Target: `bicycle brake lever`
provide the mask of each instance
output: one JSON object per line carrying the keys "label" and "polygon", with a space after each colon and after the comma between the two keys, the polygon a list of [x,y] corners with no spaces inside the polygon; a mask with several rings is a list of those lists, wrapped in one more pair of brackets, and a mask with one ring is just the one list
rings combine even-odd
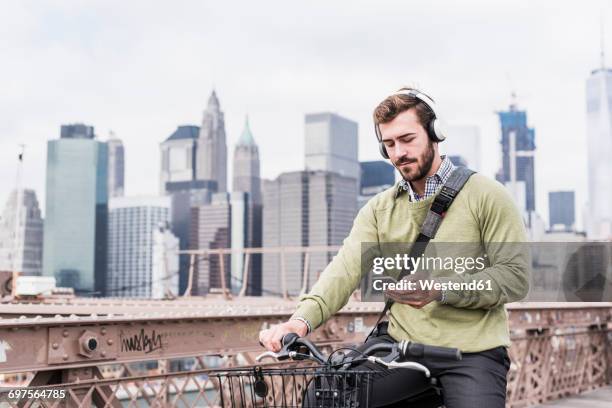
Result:
{"label": "bicycle brake lever", "polygon": [[266,351],[255,358],[257,362],[259,362],[263,359],[267,357],[273,358],[277,360],[283,360],[289,358],[289,357],[288,353],[284,352],[285,353],[277,353],[270,351]]}
{"label": "bicycle brake lever", "polygon": [[428,368],[421,364],[413,362],[398,362],[394,361],[387,364],[387,367],[392,369],[395,368],[407,368],[423,372],[428,379],[431,375],[430,371]]}
{"label": "bicycle brake lever", "polygon": [[430,370],[425,366],[419,363],[413,362],[400,362],[394,361],[388,362],[381,358],[372,356],[369,356],[368,359],[371,362],[377,363],[382,365],[390,369],[403,368],[413,369],[414,370],[423,372],[428,379],[431,375]]}

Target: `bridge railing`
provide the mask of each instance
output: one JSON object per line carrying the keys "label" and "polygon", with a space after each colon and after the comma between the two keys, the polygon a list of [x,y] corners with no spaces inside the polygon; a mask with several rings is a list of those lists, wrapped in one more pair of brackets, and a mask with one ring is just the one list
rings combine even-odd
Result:
{"label": "bridge railing", "polygon": [[[218,406],[222,394],[229,391],[222,383],[214,380],[214,369],[249,366],[255,363],[254,356],[262,351],[256,342],[258,331],[263,327],[286,319],[292,312],[295,303],[278,299],[257,299],[246,297],[227,302],[217,299],[195,298],[160,301],[114,299],[73,299],[63,302],[3,303],[0,331],[4,361],[0,361],[0,372],[6,384],[55,387],[67,390],[68,398],[60,403],[72,406],[118,406],[122,405],[169,406]],[[508,408],[528,407],[609,384],[612,377],[612,303],[517,303],[508,305],[512,345],[510,349],[511,367],[508,377]],[[328,348],[359,343],[374,323],[382,304],[350,302],[344,309],[310,335],[314,341]],[[94,338],[98,346],[94,351],[83,348]],[[17,406],[1,393],[0,399]]]}
{"label": "bridge railing", "polygon": [[187,287],[183,294],[185,296],[191,296],[195,285],[194,281],[196,266],[202,258],[210,259],[215,256],[218,261],[217,277],[222,295],[227,299],[231,299],[230,285],[227,281],[228,266],[224,258],[229,255],[244,255],[242,266],[241,278],[231,283],[240,284],[239,297],[246,296],[253,255],[277,255],[281,258],[279,268],[281,287],[280,298],[289,299],[289,293],[287,271],[285,260],[287,256],[298,255],[303,255],[302,270],[300,294],[308,291],[308,276],[310,272],[311,258],[313,254],[322,254],[336,253],[340,250],[341,246],[310,246],[306,247],[296,246],[284,246],[281,247],[243,248],[237,249],[227,248],[205,249],[198,249],[175,251],[175,254],[189,256],[188,280]]}

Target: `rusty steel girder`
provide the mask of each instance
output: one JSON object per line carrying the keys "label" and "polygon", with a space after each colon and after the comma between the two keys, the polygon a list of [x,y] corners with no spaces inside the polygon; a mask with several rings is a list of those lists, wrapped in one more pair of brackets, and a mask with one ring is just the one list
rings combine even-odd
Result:
{"label": "rusty steel girder", "polygon": [[[105,364],[176,358],[210,354],[227,355],[260,349],[258,342],[258,332],[267,326],[285,321],[288,316],[288,309],[276,309],[262,306],[257,309],[251,307],[248,314],[238,309],[224,315],[218,313],[210,315],[196,311],[176,311],[170,314],[152,312],[145,315],[129,314],[118,316],[80,316],[30,317],[0,320],[0,356],[3,351],[6,359],[0,359],[0,373],[53,370]],[[377,306],[370,307],[370,313],[364,306],[346,307],[312,335],[313,340],[323,344],[360,342],[375,322]]]}
{"label": "rusty steel girder", "polygon": [[[64,383],[76,378],[80,385],[74,385],[75,397],[88,382],[96,385],[100,397],[116,388],[99,388],[108,383],[127,388],[156,383],[154,377],[164,374],[129,374],[124,378],[103,380],[98,368],[114,364],[188,357],[199,359],[204,355],[244,356],[231,364],[252,363],[251,354],[262,350],[256,341],[259,330],[271,324],[285,321],[294,309],[295,302],[273,299],[258,299],[242,298],[229,302],[210,297],[206,299],[184,299],[173,301],[159,301],[103,299],[42,300],[29,303],[0,303],[0,373],[38,372],[31,385],[44,385],[53,372],[60,373]],[[612,303],[518,303],[507,305],[513,346],[509,350],[512,363],[508,378],[508,393],[507,406],[513,408],[528,407],[604,385],[612,379]],[[337,345],[362,342],[375,320],[383,304],[350,302],[344,309],[310,336],[320,345]],[[166,381],[173,382],[193,373],[164,373]],[[80,373],[90,368],[93,375],[82,377]]]}

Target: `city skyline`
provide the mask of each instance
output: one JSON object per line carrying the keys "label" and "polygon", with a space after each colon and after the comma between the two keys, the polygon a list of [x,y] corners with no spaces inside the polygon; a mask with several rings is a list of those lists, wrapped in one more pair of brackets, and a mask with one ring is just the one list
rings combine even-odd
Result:
{"label": "city skyline", "polygon": [[[0,176],[9,181],[15,178],[19,142],[26,144],[23,186],[37,191],[43,208],[45,141],[55,136],[59,124],[79,121],[95,126],[103,140],[111,129],[124,141],[126,152],[126,195],[156,194],[159,169],[158,144],[180,124],[198,125],[210,91],[217,90],[226,114],[227,144],[230,149],[239,138],[246,113],[259,139],[263,178],[272,179],[282,172],[303,169],[303,118],[306,113],[328,110],[359,122],[359,160],[378,159],[370,118],[372,108],[386,93],[405,83],[417,83],[433,95],[440,103],[449,124],[476,125],[481,129],[484,174],[492,178],[500,163],[500,133],[494,111],[507,108],[512,90],[518,92],[518,107],[529,112],[529,124],[539,132],[536,159],[537,211],[547,219],[547,192],[560,189],[575,190],[578,218],[586,198],[586,115],[584,84],[591,70],[599,67],[599,2],[590,2],[592,7],[570,5],[558,10],[558,3],[505,2],[491,6],[469,2],[460,7],[449,3],[412,7],[399,4],[395,18],[384,12],[368,32],[358,27],[376,10],[358,3],[347,13],[337,5],[307,7],[307,17],[328,16],[320,21],[320,32],[303,36],[304,25],[286,7],[279,5],[279,14],[288,17],[263,29],[270,20],[246,6],[235,16],[244,26],[233,36],[213,20],[224,8],[188,3],[177,7],[175,15],[190,18],[212,11],[203,25],[187,30],[179,41],[175,18],[158,35],[149,30],[164,16],[163,9],[152,8],[151,22],[134,24],[144,31],[142,36],[132,36],[134,29],[122,25],[127,21],[101,4],[69,11],[60,6],[35,9],[26,5],[12,5],[6,14],[26,22],[19,27],[8,21],[3,29],[15,29],[25,40],[24,44],[9,43],[9,62],[0,72],[15,82],[0,99],[0,105],[6,116],[0,127],[3,136],[0,142]],[[426,22],[418,17],[439,11],[440,34],[414,43],[414,57],[396,54],[391,46],[379,44],[383,27],[397,36],[401,31],[397,23],[401,15],[411,22],[405,36],[418,32]],[[20,69],[19,54],[32,49],[36,68]],[[81,15],[94,21],[83,37],[71,36],[85,27]],[[14,184],[8,181],[0,190],[0,201],[4,202]],[[477,35],[489,29],[495,38],[481,44]],[[171,66],[157,59],[165,54],[178,57]],[[125,16],[135,16],[137,5],[125,5]],[[297,27],[282,38],[275,34],[297,23]],[[234,62],[234,54],[250,62],[249,68]],[[190,55],[199,43],[206,58]],[[159,40],[153,53],[147,33]],[[113,33],[104,30],[104,23],[118,29]],[[109,61],[85,73],[107,56]],[[447,36],[454,28],[462,28],[456,36]],[[492,52],[482,58],[481,45]],[[206,35],[214,33],[215,42],[205,41]],[[79,68],[67,69],[66,63],[76,63]],[[248,47],[247,38],[260,46]],[[278,140],[293,140],[289,147]],[[561,165],[558,157],[571,158]],[[521,11],[529,3],[529,14]],[[609,14],[610,7],[606,5],[603,15]],[[129,50],[143,51],[131,56]],[[34,44],[32,38],[45,39]],[[116,63],[126,57],[127,64]],[[361,95],[355,98],[357,85]],[[452,76],[445,70],[452,66]]]}

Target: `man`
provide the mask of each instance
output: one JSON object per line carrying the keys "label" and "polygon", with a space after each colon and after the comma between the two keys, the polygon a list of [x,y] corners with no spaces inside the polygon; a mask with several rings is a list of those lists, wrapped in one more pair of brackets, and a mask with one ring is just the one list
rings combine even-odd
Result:
{"label": "man", "polygon": [[[488,290],[426,290],[417,285],[415,290],[387,291],[386,295],[395,301],[388,314],[388,329],[384,326],[368,342],[410,340],[431,345],[460,348],[464,358],[458,362],[422,359],[418,361],[428,367],[441,384],[445,408],[504,408],[506,392],[506,377],[510,364],[507,349],[510,345],[507,315],[504,305],[524,298],[528,290],[528,259],[524,251],[517,245],[508,244],[526,242],[526,234],[521,216],[502,185],[475,173],[469,178],[446,213],[434,239],[429,244],[449,242],[479,243],[489,257],[485,269],[459,274],[431,274],[436,282],[449,283],[488,282]],[[455,168],[449,159],[439,154],[438,142],[444,139],[435,128],[436,113],[431,98],[411,88],[403,88],[379,104],[373,112],[382,154],[399,170],[403,180],[394,187],[375,196],[360,211],[341,249],[321,275],[309,294],[302,297],[293,316],[288,321],[261,332],[260,341],[268,350],[280,351],[282,336],[293,331],[302,337],[318,327],[344,306],[363,277],[361,265],[361,243],[411,243],[415,241],[422,223],[437,193]],[[366,362],[363,367],[378,372],[374,380],[374,406],[390,405],[422,391],[422,374],[407,369],[387,370]],[[415,279],[415,275],[409,275],[408,280]],[[475,252],[465,256],[478,256]]]}

